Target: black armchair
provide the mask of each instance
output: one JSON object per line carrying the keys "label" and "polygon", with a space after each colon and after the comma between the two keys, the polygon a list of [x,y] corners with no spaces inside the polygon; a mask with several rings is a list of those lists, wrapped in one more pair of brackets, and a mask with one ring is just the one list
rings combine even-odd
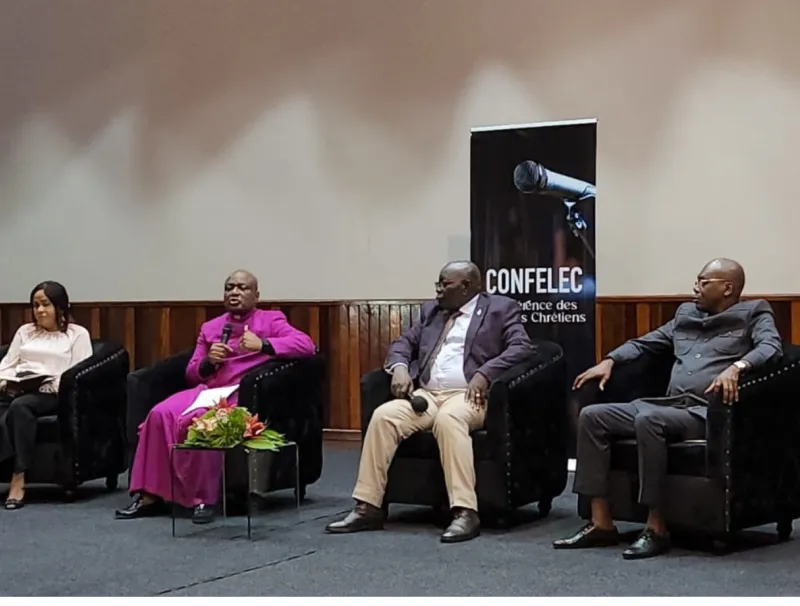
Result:
{"label": "black armchair", "polygon": [[[552,499],[563,493],[567,479],[568,416],[566,406],[566,369],[562,349],[555,343],[538,340],[536,353],[530,359],[507,371],[490,385],[485,427],[472,433],[477,495],[481,515],[500,525],[508,525],[516,508],[537,501],[540,515],[545,516],[551,511]],[[399,446],[389,471],[384,504],[397,503],[443,507],[449,504],[436,441],[429,430],[412,435]],[[378,406],[392,398],[390,391],[391,378],[382,368],[364,375],[361,384],[361,400],[362,436],[366,431],[373,413]]]}
{"label": "black armchair", "polygon": [[[719,397],[712,398],[708,405],[706,439],[671,444],[668,448],[668,475],[663,515],[671,527],[725,541],[738,531],[769,523],[777,523],[779,538],[788,539],[792,529],[792,521],[800,516],[800,444],[796,438],[800,429],[800,408],[796,405],[800,392],[800,347],[785,343],[783,358],[769,367],[741,376],[739,401],[730,406],[724,405]],[[630,401],[639,397],[664,396],[675,357],[668,354],[644,354],[634,362],[616,365],[604,391],[600,393],[596,381],[585,385],[577,394],[578,409],[593,403]],[[621,521],[644,522],[648,510],[637,503],[638,491],[636,440],[620,440],[612,444],[609,497],[613,518]],[[589,500],[581,497],[578,502],[579,513],[585,520],[590,518]]]}
{"label": "black armchair", "polygon": [[[298,491],[301,499],[305,497],[306,486],[314,483],[321,477],[323,454],[323,437],[322,424],[325,370],[324,358],[319,354],[309,358],[273,359],[247,373],[240,383],[238,403],[269,423],[270,427],[283,434],[298,445],[300,485]],[[192,354],[191,349],[172,356],[149,367],[137,370],[128,376],[128,440],[131,465],[138,440],[138,428],[155,405],[177,392],[188,388],[185,371]],[[295,488],[292,475],[281,469],[270,470],[272,477],[270,484],[273,489]],[[238,484],[239,470],[231,470],[229,485]]]}
{"label": "black armchair", "polygon": [[[125,431],[126,409],[126,379],[129,369],[129,353],[116,343],[93,340],[93,356],[67,370],[61,377],[58,396],[58,408],[56,414],[38,418],[36,441],[37,445],[33,466],[26,473],[26,483],[31,484],[57,484],[64,488],[68,499],[73,498],[75,489],[83,483],[104,478],[108,489],[113,491],[118,485],[118,476],[126,471]],[[13,470],[13,462],[7,461],[0,467],[0,480],[9,481]],[[8,351],[6,346],[0,349],[0,359]]]}

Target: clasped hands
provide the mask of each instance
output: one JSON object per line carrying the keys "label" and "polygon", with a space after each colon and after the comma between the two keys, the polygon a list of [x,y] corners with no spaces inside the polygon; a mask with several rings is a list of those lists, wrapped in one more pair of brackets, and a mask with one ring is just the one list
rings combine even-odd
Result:
{"label": "clasped hands", "polygon": [[[257,335],[250,331],[246,324],[242,337],[238,340],[237,349],[253,352],[258,352],[262,350],[263,344],[262,340]],[[212,344],[209,349],[208,358],[212,363],[221,363],[226,357],[235,351],[230,345],[219,342]]]}
{"label": "clasped hands", "polygon": [[[480,373],[476,373],[469,382],[467,387],[466,398],[467,403],[478,409],[485,407],[487,403],[487,393],[489,385],[488,381],[484,375]],[[392,372],[391,389],[392,395],[397,398],[408,398],[414,390],[413,381],[408,369],[405,365],[397,365]]]}

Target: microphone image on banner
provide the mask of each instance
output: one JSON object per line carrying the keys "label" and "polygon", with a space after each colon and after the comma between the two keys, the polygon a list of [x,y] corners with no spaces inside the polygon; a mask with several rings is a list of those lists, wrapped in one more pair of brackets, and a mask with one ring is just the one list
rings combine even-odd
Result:
{"label": "microphone image on banner", "polygon": [[596,188],[593,184],[548,170],[540,164],[528,160],[520,163],[516,166],[513,176],[515,188],[523,194],[542,194],[560,198],[565,206],[567,211],[566,221],[573,235],[580,240],[591,257],[595,258],[594,250],[587,236],[588,225],[582,214],[575,207],[578,202],[596,197]]}
{"label": "microphone image on banner", "polygon": [[514,184],[517,190],[526,194],[537,193],[559,197],[563,200],[576,202],[590,198],[596,197],[596,187],[590,183],[554,172],[547,169],[540,164],[529,160],[519,163],[514,171]]}

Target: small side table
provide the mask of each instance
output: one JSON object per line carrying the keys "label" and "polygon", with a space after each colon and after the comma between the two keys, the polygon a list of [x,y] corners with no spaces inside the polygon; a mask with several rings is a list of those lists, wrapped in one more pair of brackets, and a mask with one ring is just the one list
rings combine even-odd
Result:
{"label": "small side table", "polygon": [[175,458],[193,452],[218,453],[223,460],[221,476],[221,487],[220,496],[222,518],[227,521],[227,502],[229,493],[246,493],[247,539],[252,539],[252,512],[258,498],[264,498],[268,493],[293,487],[296,507],[299,514],[301,496],[299,470],[299,451],[296,443],[288,442],[276,451],[247,448],[243,446],[232,448],[207,448],[177,444],[172,447],[170,466],[172,506],[172,536],[176,537],[176,512],[179,507],[174,500],[176,480]]}

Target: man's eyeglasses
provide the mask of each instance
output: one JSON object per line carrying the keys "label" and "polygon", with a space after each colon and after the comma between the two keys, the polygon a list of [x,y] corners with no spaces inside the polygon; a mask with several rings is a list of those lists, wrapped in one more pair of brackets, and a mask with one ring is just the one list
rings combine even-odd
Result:
{"label": "man's eyeglasses", "polygon": [[[440,288],[443,289],[447,287],[457,283],[459,281],[451,281],[441,280],[434,283],[435,288],[438,289]],[[466,280],[460,281],[466,285],[470,282]]]}
{"label": "man's eyeglasses", "polygon": [[703,287],[707,286],[710,282],[725,282],[730,281],[722,278],[721,278],[707,278],[703,279],[696,279],[694,283],[695,287]]}

